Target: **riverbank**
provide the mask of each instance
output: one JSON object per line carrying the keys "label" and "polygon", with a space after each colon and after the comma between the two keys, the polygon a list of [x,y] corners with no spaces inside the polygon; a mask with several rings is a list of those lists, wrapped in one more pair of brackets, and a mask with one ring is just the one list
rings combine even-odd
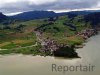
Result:
{"label": "riverbank", "polygon": [[[49,56],[47,55],[52,56],[58,57],[73,58],[80,58],[76,52],[76,48],[83,48],[84,44],[83,46],[83,43],[77,44],[77,43],[73,45],[66,44],[62,43],[58,43],[58,41],[53,40],[55,39],[50,39],[49,37],[45,39],[42,35],[43,34],[38,31],[35,32],[37,36],[37,38],[39,41],[42,47],[40,50],[40,52],[44,54],[44,56]],[[89,38],[97,34],[99,32],[95,29],[86,29],[82,31],[77,33],[75,36],[80,37],[85,41]]]}
{"label": "riverbank", "polygon": [[[12,53],[19,54],[19,53],[27,55],[33,55],[48,56],[62,57],[69,58],[79,58],[77,51],[76,53],[76,48],[83,48],[84,47],[83,43],[79,44],[76,43],[76,44],[71,45],[62,43],[58,43],[58,41],[56,41],[53,39],[47,38],[45,39],[40,32],[37,32],[35,31],[38,43],[37,41],[35,45],[34,45],[23,47],[16,48],[12,49],[2,49],[0,50],[0,54],[5,55],[3,54],[8,54]],[[83,39],[85,41],[89,38],[97,34],[97,31],[94,29],[88,29],[84,30],[80,32],[78,32],[75,36],[79,37]]]}

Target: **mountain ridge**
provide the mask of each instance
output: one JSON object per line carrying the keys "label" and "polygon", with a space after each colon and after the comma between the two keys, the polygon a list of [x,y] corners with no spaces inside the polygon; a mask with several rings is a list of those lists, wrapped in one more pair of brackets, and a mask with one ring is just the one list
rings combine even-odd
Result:
{"label": "mountain ridge", "polygon": [[31,11],[27,12],[24,12],[13,16],[9,16],[10,18],[24,20],[28,20],[39,19],[51,17],[62,16],[67,15],[71,15],[69,16],[73,15],[71,16],[81,15],[85,15],[90,13],[92,12],[82,11],[76,11],[68,12],[56,13],[52,11]]}
{"label": "mountain ridge", "polygon": [[3,20],[7,19],[8,17],[1,12],[0,13],[0,21]]}

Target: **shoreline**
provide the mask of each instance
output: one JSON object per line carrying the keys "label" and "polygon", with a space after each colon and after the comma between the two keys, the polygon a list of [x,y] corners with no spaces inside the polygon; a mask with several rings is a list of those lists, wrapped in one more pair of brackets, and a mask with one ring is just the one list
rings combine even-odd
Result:
{"label": "shoreline", "polygon": [[[82,58],[80,57],[79,57],[77,51],[76,53],[76,49],[82,48],[86,45],[83,45],[83,43],[80,45],[69,46],[67,45],[62,44],[58,45],[55,41],[48,39],[42,47],[42,48],[45,47],[45,49],[41,50],[41,53],[40,50],[37,50],[40,52],[36,52],[35,55],[33,51],[33,55],[30,51],[29,53],[27,52],[24,54],[19,51],[20,52],[17,52],[13,50],[13,53],[11,50],[7,53],[6,51],[9,51],[5,49],[2,51],[0,51],[1,56],[2,55],[11,54],[19,54],[28,55],[37,56],[37,55],[46,57],[47,56],[59,57],[70,58]],[[97,35],[98,31],[94,32],[96,31],[93,29],[89,29],[91,30],[83,30],[85,31],[89,31],[91,32],[87,32],[90,34],[86,35],[87,33],[83,32],[85,33],[82,32],[79,34],[76,35],[79,36],[80,38],[80,36],[84,38],[85,37],[80,35],[85,35],[87,38],[88,36],[88,38],[83,40],[85,41],[89,38],[91,37]],[[44,42],[43,39],[42,41]]]}

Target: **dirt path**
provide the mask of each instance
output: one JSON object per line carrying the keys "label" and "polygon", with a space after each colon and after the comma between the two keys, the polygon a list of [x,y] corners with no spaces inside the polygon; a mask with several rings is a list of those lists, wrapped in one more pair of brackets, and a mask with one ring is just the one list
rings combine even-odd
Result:
{"label": "dirt path", "polygon": [[[33,45],[22,47],[14,48],[10,50],[12,50],[17,49],[28,48],[38,46],[37,42]],[[8,50],[10,49],[0,49],[1,50]]]}
{"label": "dirt path", "polygon": [[24,47],[14,48],[11,50],[15,49],[17,49],[28,48],[38,46],[37,41],[34,45],[26,46]]}

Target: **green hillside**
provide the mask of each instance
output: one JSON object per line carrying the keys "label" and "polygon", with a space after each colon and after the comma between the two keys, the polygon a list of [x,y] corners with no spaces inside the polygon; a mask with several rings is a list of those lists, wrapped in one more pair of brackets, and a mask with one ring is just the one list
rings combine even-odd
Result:
{"label": "green hillside", "polygon": [[[38,39],[37,32],[40,33],[40,37],[39,38],[43,40],[50,39],[54,40],[59,44],[69,45],[70,46],[75,45],[79,45],[83,43],[84,41],[83,37],[82,37],[78,35],[77,34],[82,31],[86,29],[90,29],[91,27],[90,23],[89,22],[85,22],[84,20],[84,16],[79,16],[70,18],[69,19],[67,15],[66,16],[54,17],[42,19],[33,20],[22,22],[24,21],[16,21],[16,20],[7,25],[5,25],[1,24],[0,27],[0,45],[1,51],[0,49],[0,54],[19,53],[28,54],[34,54],[32,55],[39,54],[41,55],[42,54],[39,50],[42,46],[41,47],[41,43]],[[4,49],[6,50],[3,50]],[[30,50],[27,50],[28,49]]]}

